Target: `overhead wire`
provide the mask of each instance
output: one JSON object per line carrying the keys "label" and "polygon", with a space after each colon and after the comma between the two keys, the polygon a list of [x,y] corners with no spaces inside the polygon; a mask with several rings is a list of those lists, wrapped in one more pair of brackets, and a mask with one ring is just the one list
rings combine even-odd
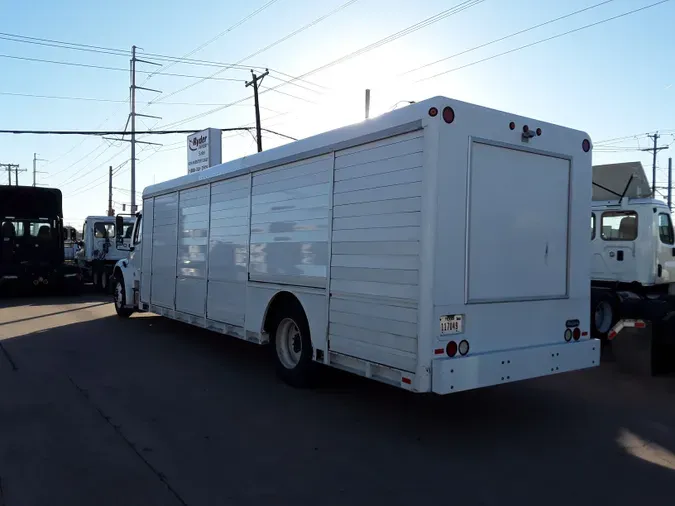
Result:
{"label": "overhead wire", "polygon": [[423,65],[417,67],[400,74],[398,75],[401,76],[406,75],[454,58],[486,47],[542,27],[562,20],[587,11],[591,10],[610,3],[616,0],[605,0],[601,2],[549,20],[512,33],[507,35],[473,47]]}
{"label": "overhead wire", "polygon": [[426,77],[415,81],[417,83],[429,80],[488,61],[546,42],[574,33],[634,14],[670,1],[671,0],[660,0],[660,1],[617,15],[573,29],[548,37],[487,57]]}
{"label": "overhead wire", "polygon": [[[260,49],[237,61],[235,65],[240,64],[264,52],[310,28],[350,6],[359,0],[349,0],[336,8],[294,31]],[[199,84],[204,81],[197,81],[159,98],[154,102],[160,102],[165,99],[187,90]],[[214,77],[230,69],[229,66],[217,71],[210,76]]]}

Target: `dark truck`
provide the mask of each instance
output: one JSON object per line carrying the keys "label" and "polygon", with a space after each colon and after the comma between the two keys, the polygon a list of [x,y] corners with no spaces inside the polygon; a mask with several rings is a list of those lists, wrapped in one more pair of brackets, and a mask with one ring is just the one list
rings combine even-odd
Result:
{"label": "dark truck", "polygon": [[78,266],[64,262],[64,242],[66,231],[63,226],[62,193],[59,189],[19,186],[0,186],[0,291],[50,285],[59,290],[76,292],[81,284],[81,277]]}

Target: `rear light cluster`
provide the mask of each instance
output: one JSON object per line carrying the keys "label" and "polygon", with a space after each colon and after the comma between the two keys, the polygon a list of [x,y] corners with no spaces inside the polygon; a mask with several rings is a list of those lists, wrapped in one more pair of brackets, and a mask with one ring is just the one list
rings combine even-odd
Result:
{"label": "rear light cluster", "polygon": [[[442,116],[444,121],[449,124],[454,122],[455,117],[455,112],[451,107],[447,106],[442,110]],[[431,107],[428,111],[429,117],[436,117],[440,111],[436,107]]]}
{"label": "rear light cluster", "polygon": [[[564,338],[566,342],[570,342],[573,338],[576,342],[577,341],[579,340],[582,334],[581,330],[578,327],[573,329],[567,328],[564,333]],[[586,331],[585,333],[584,331],[583,335],[587,335]]]}
{"label": "rear light cluster", "polygon": [[469,344],[467,340],[461,340],[458,345],[455,341],[448,342],[446,346],[446,352],[449,357],[455,357],[459,353],[462,357],[468,354],[470,348]]}

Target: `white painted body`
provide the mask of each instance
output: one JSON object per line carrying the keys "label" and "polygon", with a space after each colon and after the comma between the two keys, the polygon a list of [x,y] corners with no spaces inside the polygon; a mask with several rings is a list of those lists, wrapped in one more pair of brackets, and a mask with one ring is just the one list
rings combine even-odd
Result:
{"label": "white painted body", "polygon": [[[262,326],[271,300],[282,291],[293,293],[307,314],[315,360],[418,392],[448,393],[598,365],[600,348],[588,335],[590,253],[587,210],[591,199],[591,154],[582,150],[585,133],[440,97],[436,97],[356,125],[346,127],[144,189],[142,230],[129,259],[118,262],[128,305],[263,344],[269,340]],[[464,315],[463,334],[441,335],[441,316]],[[450,358],[443,351],[451,338],[470,342],[469,354]],[[564,342],[565,323],[575,319],[584,334],[578,342]],[[521,137],[523,124],[544,133],[525,141]],[[446,125],[440,112],[450,105],[457,119]],[[428,112],[432,106],[439,111],[433,118]]]}
{"label": "white painted body", "polygon": [[[620,205],[618,200],[593,202],[592,211],[595,222],[595,234],[592,230],[592,256],[591,279],[597,281],[623,283],[637,283],[648,288],[658,285],[672,284],[675,280],[675,245],[672,240],[666,239],[667,234],[664,229],[659,230],[659,224],[670,223],[670,234],[672,238],[671,212],[664,202],[649,198],[624,199]],[[603,214],[618,213],[634,213],[637,218],[637,236],[633,239],[623,237],[613,237],[608,233],[602,233]]]}
{"label": "white painted body", "polygon": [[[77,252],[77,258],[80,263],[90,263],[97,260],[102,260],[114,263],[128,255],[128,247],[131,240],[128,238],[124,240],[123,245],[119,250],[115,240],[114,233],[108,237],[96,237],[95,228],[97,224],[103,224],[114,229],[115,223],[115,218],[108,216],[88,216],[83,224],[82,239],[84,243],[84,247]],[[134,218],[129,218],[124,221],[126,225],[133,226],[134,222]]]}

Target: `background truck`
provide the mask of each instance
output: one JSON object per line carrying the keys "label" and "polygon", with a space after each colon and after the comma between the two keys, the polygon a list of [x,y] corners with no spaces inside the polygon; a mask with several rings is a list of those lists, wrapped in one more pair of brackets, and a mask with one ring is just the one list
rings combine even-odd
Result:
{"label": "background truck", "polygon": [[[642,165],[638,162],[593,166],[593,202],[591,216],[591,243],[592,247],[591,282],[591,306],[593,335],[602,339],[614,339],[621,330],[627,337],[629,328],[641,347],[647,342],[650,351],[640,359],[649,363],[635,364],[639,369],[654,371],[675,367],[673,348],[675,344],[675,239],[669,206],[653,197]],[[637,348],[621,356],[633,362],[631,355],[639,355]],[[619,346],[624,346],[631,340],[624,336]]]}
{"label": "background truck", "polygon": [[589,291],[590,251],[587,223],[591,194],[591,142],[582,132],[437,96],[353,126],[342,128],[145,188],[142,215],[137,216],[130,256],[115,265],[115,307],[121,318],[145,310],[260,344],[271,344],[278,374],[292,385],[308,385],[317,364],[329,365],[416,392],[445,394],[599,365],[600,343],[589,336]]}
{"label": "background truck", "polygon": [[26,186],[0,186],[0,287],[11,292],[19,288],[50,285],[63,290],[77,290],[80,284],[80,276],[77,267],[64,263],[64,242],[67,233],[63,226],[62,195],[59,189]]}
{"label": "background truck", "polygon": [[134,219],[129,217],[122,220],[120,232],[123,240],[119,243],[115,240],[116,234],[116,222],[115,217],[107,216],[88,216],[83,224],[82,238],[79,244],[79,248],[75,255],[76,260],[85,281],[91,282],[96,289],[108,293],[110,289],[110,279],[116,262],[127,255],[130,242]]}

